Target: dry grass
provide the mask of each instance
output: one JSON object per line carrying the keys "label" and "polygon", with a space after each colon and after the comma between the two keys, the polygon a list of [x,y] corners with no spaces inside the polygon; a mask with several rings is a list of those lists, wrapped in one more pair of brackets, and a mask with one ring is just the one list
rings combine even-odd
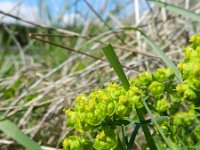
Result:
{"label": "dry grass", "polygon": [[[87,93],[97,88],[102,87],[108,82],[114,80],[118,82],[117,77],[107,62],[100,59],[96,59],[83,55],[77,53],[71,52],[69,56],[65,61],[54,68],[43,66],[41,62],[37,62],[29,56],[23,53],[23,49],[18,46],[19,51],[21,54],[21,60],[15,63],[15,70],[14,74],[0,79],[1,97],[0,111],[2,115],[8,117],[20,127],[24,132],[28,134],[39,143],[52,147],[57,148],[68,130],[65,123],[66,119],[63,109],[71,106],[75,97],[82,93]],[[94,26],[92,22],[85,23],[80,33],[69,31],[64,29],[52,28],[45,25],[32,22],[38,28],[47,28],[51,30],[55,30],[58,34],[77,37],[73,49],[78,50],[82,47],[85,42],[94,39],[89,46],[85,46],[80,51],[99,58],[102,58],[101,48],[103,44],[111,42],[115,48],[122,64],[128,67],[124,69],[128,76],[135,76],[140,72],[144,70],[154,70],[158,67],[165,65],[159,57],[144,40],[140,33],[131,31],[127,31],[116,33],[112,31],[111,25],[109,25],[109,30],[105,31],[105,35],[101,33],[92,33],[98,35],[102,34],[100,38],[95,40],[91,35],[90,26]],[[171,58],[176,64],[182,57],[181,49],[188,43],[189,37],[200,30],[199,23],[195,23],[191,20],[187,18],[154,6],[142,13],[139,10],[141,6],[136,3],[134,9],[134,21],[130,21],[133,17],[123,19],[119,19],[116,15],[109,12],[110,24],[114,24],[116,28],[127,26],[127,21],[131,22],[132,26],[140,28],[159,45],[169,58]],[[194,12],[200,12],[200,2],[196,1],[195,5],[188,5],[188,0],[184,0],[173,1],[169,0],[168,2],[191,10]],[[0,134],[0,147],[3,149],[12,148],[13,142],[8,139],[4,134]],[[14,94],[11,96],[5,96],[5,91],[11,91],[14,87]],[[100,19],[104,27],[106,22]],[[24,18],[23,21],[29,22],[28,19]],[[21,18],[15,18],[19,20]],[[11,58],[6,58],[10,60]]]}

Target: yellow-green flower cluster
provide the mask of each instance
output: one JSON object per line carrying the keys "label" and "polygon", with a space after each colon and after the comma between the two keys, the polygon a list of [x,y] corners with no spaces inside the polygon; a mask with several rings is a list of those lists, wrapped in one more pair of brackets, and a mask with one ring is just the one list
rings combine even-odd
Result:
{"label": "yellow-green flower cluster", "polygon": [[[97,132],[97,135],[92,146],[96,149],[102,150],[113,149],[117,146],[118,141],[117,136],[114,130],[114,125],[113,127],[112,122],[122,119],[128,118],[133,110],[136,108],[140,108],[143,106],[141,101],[142,93],[136,86],[131,86],[129,90],[127,91],[120,85],[114,83],[110,83],[105,89],[100,89],[95,91],[91,93],[87,96],[83,94],[76,98],[74,108],[66,110],[66,115],[68,116],[67,123],[68,126],[73,128],[80,132],[84,132],[88,131],[92,133]],[[64,149],[68,150],[69,148],[73,149],[80,149],[84,146],[82,138],[77,136],[71,136],[66,138],[63,143]],[[99,131],[99,127],[105,128],[104,129]]]}
{"label": "yellow-green flower cluster", "polygon": [[151,93],[153,95],[156,97],[161,97],[159,96],[163,95],[164,89],[164,84],[160,82],[156,81],[154,81],[149,85],[148,89]]}
{"label": "yellow-green flower cluster", "polygon": [[137,86],[146,86],[150,84],[153,80],[153,78],[152,73],[146,71],[138,75],[138,77],[134,82],[133,80],[133,84],[135,84]]}
{"label": "yellow-green flower cluster", "polygon": [[117,147],[118,143],[118,139],[117,135],[114,130],[108,128],[107,130],[100,131],[97,135],[95,139],[95,141],[93,145],[94,148],[98,150],[113,150]]}
{"label": "yellow-green flower cluster", "polygon": [[179,126],[177,125],[182,125],[186,126],[191,124],[196,118],[195,115],[195,111],[192,109],[191,109],[186,112],[179,112],[174,115],[174,125]]}
{"label": "yellow-green flower cluster", "polygon": [[105,128],[104,130],[100,130],[96,136],[94,141],[87,139],[89,138],[78,136],[70,136],[64,139],[63,144],[63,149],[66,150],[87,150],[92,148],[92,147],[97,150],[113,150],[117,147],[118,143],[118,138],[116,133],[115,130],[114,130],[110,128]]}
{"label": "yellow-green flower cluster", "polygon": [[162,83],[166,81],[167,80],[174,79],[175,75],[172,69],[170,68],[158,68],[154,74],[153,75],[154,79],[157,81]]}
{"label": "yellow-green flower cluster", "polygon": [[78,136],[69,136],[69,137],[64,139],[63,144],[63,149],[66,150],[85,150],[89,148],[90,146],[89,140],[85,138]]}
{"label": "yellow-green flower cluster", "polygon": [[156,109],[158,112],[162,112],[167,111],[170,107],[170,105],[165,98],[161,98],[163,99],[157,101],[156,105]]}
{"label": "yellow-green flower cluster", "polygon": [[[175,75],[172,69],[170,68],[158,68],[154,73],[148,72],[146,71],[138,75],[137,79],[133,79],[129,82],[132,82],[130,83],[138,87],[143,87],[141,86],[145,87],[145,86],[147,87],[155,81],[158,83],[163,83],[167,81],[168,80],[173,80],[175,76]],[[154,82],[153,84],[155,84]]]}
{"label": "yellow-green flower cluster", "polygon": [[[183,62],[178,63],[178,67],[182,75],[183,79],[182,83],[177,84],[175,80],[175,74],[171,68],[159,68],[153,73],[145,71],[137,76],[139,77],[130,80],[130,87],[127,92],[122,86],[111,82],[106,88],[94,91],[87,96],[83,94],[77,97],[73,108],[66,110],[68,128],[71,127],[77,131],[81,132],[81,134],[87,132],[91,133],[94,139],[90,140],[83,137],[75,136],[68,136],[63,142],[63,146],[65,150],[73,150],[77,149],[84,150],[92,147],[98,150],[112,150],[116,148],[118,144],[118,137],[115,128],[115,122],[124,119],[129,118],[135,109],[143,107],[141,98],[147,97],[147,103],[154,112],[159,115],[168,115],[173,117],[173,128],[174,132],[180,126],[188,126],[196,119],[194,110],[195,104],[199,105],[200,93],[199,91],[200,87],[200,35],[194,35],[189,41],[193,43],[183,50],[185,56]],[[191,107],[186,111],[179,105],[185,100],[195,100],[189,103]],[[163,130],[167,133],[173,131],[167,129],[171,124],[162,125]],[[194,129],[200,132],[200,127]],[[197,133],[196,138],[200,139]]]}
{"label": "yellow-green flower cluster", "polygon": [[200,88],[200,34],[196,34],[191,37],[190,42],[192,42],[192,44],[183,49],[184,55],[184,61],[179,63],[178,66],[178,67],[181,72],[184,82],[178,85],[176,89],[183,98],[189,100],[196,99],[198,95],[198,92]]}
{"label": "yellow-green flower cluster", "polygon": [[148,96],[149,94],[150,98],[148,99],[148,103],[150,100],[152,104],[153,102],[155,107],[154,109],[159,112],[164,112],[168,110],[171,106],[171,105],[170,101],[165,98],[164,95],[165,92],[169,92],[171,95],[171,97],[175,97],[173,90],[175,90],[175,86],[174,81],[175,75],[172,69],[170,68],[159,68],[153,73],[148,72],[144,72],[138,75],[138,78],[130,80],[130,84],[135,86],[142,90],[143,94],[144,95]]}
{"label": "yellow-green flower cluster", "polygon": [[120,87],[118,84],[112,83],[107,86],[107,88],[98,90],[93,92],[88,96],[87,96],[83,94],[75,99],[75,107],[72,109],[66,110],[66,113],[68,117],[67,124],[69,127],[73,127],[74,128],[78,131],[83,132],[87,131],[91,131],[96,127],[101,124],[102,121],[107,121],[111,122],[120,119],[129,117],[129,116],[133,109],[142,107],[141,98],[142,94],[141,92],[137,87],[133,86],[127,91],[121,86]]}

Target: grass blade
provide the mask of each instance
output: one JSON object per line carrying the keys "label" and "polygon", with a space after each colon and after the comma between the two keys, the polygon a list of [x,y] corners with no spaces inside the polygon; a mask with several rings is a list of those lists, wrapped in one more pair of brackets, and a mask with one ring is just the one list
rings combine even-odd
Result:
{"label": "grass blade", "polygon": [[153,41],[141,30],[137,28],[133,27],[123,27],[122,30],[134,30],[140,32],[143,36],[146,41],[153,49],[153,50],[157,52],[160,57],[165,63],[168,66],[172,68],[176,76],[180,82],[184,81],[182,79],[182,77],[179,71],[176,66],[165,54],[160,47],[156,45],[154,41]]}
{"label": "grass blade", "polygon": [[194,110],[199,113],[200,113],[200,107],[196,107]]}
{"label": "grass blade", "polygon": [[181,7],[177,6],[167,3],[155,0],[147,0],[151,2],[152,2],[160,7],[165,8],[170,11],[174,12],[181,15],[185,17],[187,17],[195,21],[196,21],[200,22],[200,15],[193,12],[189,10],[187,10]]}
{"label": "grass blade", "polygon": [[31,139],[25,134],[21,131],[20,130],[15,124],[8,120],[2,120],[4,121],[0,121],[0,130],[1,130],[10,137],[11,137],[28,150],[41,150],[40,146]]}
{"label": "grass blade", "polygon": [[122,83],[125,89],[128,90],[130,86],[130,85],[126,76],[119,61],[117,56],[111,44],[108,45],[102,48],[104,53],[108,59],[111,65],[114,69]]}

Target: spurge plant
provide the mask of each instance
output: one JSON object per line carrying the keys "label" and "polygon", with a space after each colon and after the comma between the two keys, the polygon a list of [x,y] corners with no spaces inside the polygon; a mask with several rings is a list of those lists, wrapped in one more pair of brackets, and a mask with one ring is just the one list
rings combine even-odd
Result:
{"label": "spurge plant", "polygon": [[[110,44],[103,49],[111,64],[117,73],[122,82],[123,86],[116,83],[109,83],[105,88],[94,91],[87,95],[83,94],[77,97],[73,108],[65,110],[67,117],[67,126],[73,129],[63,141],[63,150],[77,150],[92,149],[103,150],[132,149],[133,147],[134,141],[140,127],[142,127],[145,136],[147,140],[147,144],[143,146],[152,149],[168,148],[171,149],[182,149],[183,147],[192,148],[191,146],[196,144],[200,139],[200,128],[197,111],[196,113],[194,109],[200,105],[200,35],[193,35],[190,40],[191,44],[183,49],[184,56],[184,60],[178,64],[178,68],[182,76],[183,80],[182,82],[177,81],[174,71],[170,67],[166,68],[159,68],[154,72],[144,72],[138,75],[137,78],[131,78],[128,83],[125,75]],[[144,119],[146,114],[151,115],[150,119]],[[130,134],[130,128],[134,129]],[[114,56],[111,58],[108,56]],[[144,141],[139,143],[145,143]]]}

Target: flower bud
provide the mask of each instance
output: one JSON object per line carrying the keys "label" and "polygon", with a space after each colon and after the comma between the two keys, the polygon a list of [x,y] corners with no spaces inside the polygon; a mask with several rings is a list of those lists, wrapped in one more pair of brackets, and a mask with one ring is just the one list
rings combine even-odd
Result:
{"label": "flower bud", "polygon": [[161,96],[162,95],[164,91],[164,87],[163,83],[157,82],[158,81],[154,81],[149,85],[148,90],[155,96]]}
{"label": "flower bud", "polygon": [[200,75],[200,63],[194,63],[191,71],[193,71],[191,73],[196,76],[199,77]]}
{"label": "flower bud", "polygon": [[152,74],[149,72],[144,72],[140,74],[139,74],[137,82],[138,85],[145,86],[149,84],[152,80],[153,78],[152,79]]}
{"label": "flower bud", "polygon": [[63,150],[83,150],[87,148],[88,149],[90,149],[91,145],[91,143],[86,139],[82,137],[76,136],[70,136],[66,138],[65,138],[63,142]]}
{"label": "flower bud", "polygon": [[157,101],[156,106],[156,110],[160,112],[165,112],[166,111],[170,108],[170,104],[168,103],[166,99],[162,98],[162,99]]}
{"label": "flower bud", "polygon": [[199,44],[200,46],[200,36],[196,34],[195,34],[190,38],[190,42],[192,42],[193,49],[194,48],[196,48]]}
{"label": "flower bud", "polygon": [[113,150],[117,147],[118,143],[118,140],[117,135],[114,130],[108,128],[104,130],[99,132],[96,137],[95,140],[95,141],[93,145],[94,148],[98,150]]}

